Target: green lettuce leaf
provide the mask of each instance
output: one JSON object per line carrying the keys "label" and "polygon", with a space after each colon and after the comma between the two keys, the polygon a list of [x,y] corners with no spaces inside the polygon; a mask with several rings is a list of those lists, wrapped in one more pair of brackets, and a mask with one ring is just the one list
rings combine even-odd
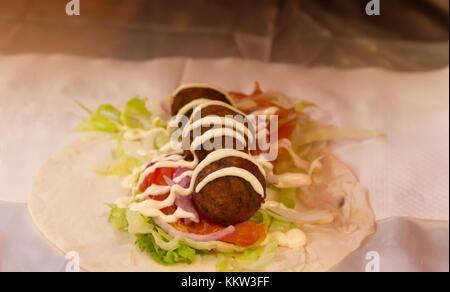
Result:
{"label": "green lettuce leaf", "polygon": [[127,213],[127,209],[125,208],[118,208],[116,204],[112,204],[107,205],[111,208],[111,214],[110,212],[109,222],[117,229],[121,231],[127,231],[128,229],[128,223],[126,215]]}
{"label": "green lettuce leaf", "polygon": [[129,100],[126,104],[124,110],[120,116],[121,122],[126,126],[130,128],[150,128],[152,123],[151,114],[146,107],[147,98],[140,99],[136,97]]}
{"label": "green lettuce leaf", "polygon": [[142,251],[148,253],[154,260],[163,265],[173,265],[179,263],[185,263],[190,264],[194,261],[198,251],[194,249],[181,242],[177,243],[179,244],[177,248],[173,250],[166,250],[162,248],[156,243],[155,238],[153,234],[136,234],[136,243],[141,250]]}
{"label": "green lettuce leaf", "polygon": [[[147,98],[142,99],[135,97],[129,100],[128,100],[122,112],[111,104],[104,104],[98,107],[96,111],[91,110],[77,101],[74,101],[91,116],[90,117],[81,121],[77,128],[80,131],[97,131],[113,133],[120,133],[124,127],[133,128],[150,128],[152,125],[152,116],[146,105]],[[165,127],[165,122],[159,119],[155,121],[157,127]]]}
{"label": "green lettuce leaf", "polygon": [[92,111],[77,101],[75,101],[78,105],[90,115],[90,117],[82,120],[79,124],[77,128],[78,131],[98,131],[112,133],[118,133],[122,130],[120,128],[121,124],[119,120],[120,115],[120,111],[112,105],[108,104],[101,105],[96,111]]}

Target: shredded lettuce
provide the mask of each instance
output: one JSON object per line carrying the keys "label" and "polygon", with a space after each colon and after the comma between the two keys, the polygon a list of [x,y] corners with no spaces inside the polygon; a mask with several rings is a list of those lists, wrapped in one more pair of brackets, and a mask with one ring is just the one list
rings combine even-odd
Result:
{"label": "shredded lettuce", "polygon": [[218,256],[217,270],[220,272],[249,271],[256,271],[261,270],[270,263],[273,259],[277,250],[278,245],[276,240],[271,240],[270,242],[257,248],[253,249],[246,249],[243,253],[235,254],[223,254]]}
{"label": "shredded lettuce", "polygon": [[128,231],[131,233],[136,233],[136,242],[140,249],[148,253],[154,260],[163,265],[173,265],[179,263],[185,263],[190,264],[194,261],[197,254],[201,255],[207,253],[204,251],[198,250],[191,247],[181,241],[181,238],[174,238],[167,234],[162,229],[155,225],[152,219],[144,216],[136,212],[128,212],[127,218],[131,219]]}
{"label": "shredded lettuce", "polygon": [[271,224],[273,219],[268,213],[261,209],[255,213],[251,219],[253,221],[257,223],[262,223],[266,224],[267,228],[269,228]]}
{"label": "shredded lettuce", "polygon": [[297,197],[297,189],[295,188],[283,188],[283,189],[275,187],[274,185],[267,186],[276,192],[275,200],[281,203],[287,207],[287,208],[294,209],[296,205]]}
{"label": "shredded lettuce", "polygon": [[[140,99],[139,97],[135,97],[129,100],[128,100],[122,112],[111,104],[104,104],[99,106],[96,111],[93,111],[75,100],[75,102],[91,116],[87,119],[85,119],[80,122],[77,129],[80,131],[99,131],[113,133],[118,133],[127,128],[140,128],[147,129],[153,126],[152,123],[152,115],[146,106],[147,98]],[[156,127],[164,127],[165,123],[163,120],[159,119],[155,121]]]}
{"label": "shredded lettuce", "polygon": [[134,157],[130,156],[119,157],[116,161],[115,160],[112,164],[106,171],[95,170],[96,174],[106,175],[110,175],[125,176],[130,174],[137,167],[141,166],[142,164],[140,160]]}
{"label": "shredded lettuce", "polygon": [[[83,119],[78,125],[77,130],[82,131],[97,131],[111,133],[112,137],[118,141],[117,150],[117,160],[105,171],[95,171],[96,173],[104,175],[112,175],[125,176],[130,174],[134,168],[141,166],[142,162],[137,158],[133,156],[124,154],[122,143],[123,135],[127,129],[139,128],[147,130],[153,127],[165,127],[166,123],[159,118],[152,120],[152,115],[146,106],[147,98],[140,99],[139,97],[135,97],[127,101],[127,102],[122,112],[111,104],[106,104],[100,105],[94,112],[77,101],[75,101],[78,105],[90,115],[88,119]],[[153,143],[156,149],[159,149],[168,142],[169,138],[166,134],[157,134]]]}
{"label": "shredded lettuce", "polygon": [[141,250],[147,253],[157,262],[163,265],[173,265],[179,263],[184,263],[191,264],[195,259],[197,252],[196,250],[186,245],[187,244],[179,243],[178,249],[172,250],[165,250],[160,247],[156,242],[154,236],[151,234],[136,234],[136,243]]}
{"label": "shredded lettuce", "polygon": [[97,131],[111,133],[118,133],[121,131],[119,122],[117,118],[113,116],[114,117],[106,116],[103,112],[117,113],[115,111],[116,109],[111,105],[103,105],[98,108],[97,111],[93,112],[83,106],[83,108],[90,113],[90,118],[82,120],[79,124],[77,128],[78,131]]}
{"label": "shredded lettuce", "polygon": [[282,220],[275,218],[273,218],[272,222],[268,230],[268,232],[273,232],[278,231],[284,233],[285,233],[294,228],[298,228],[299,227],[297,224],[290,222]]}
{"label": "shredded lettuce", "polygon": [[138,212],[134,212],[129,210],[126,214],[126,219],[128,222],[128,227],[127,231],[131,234],[138,234],[151,233],[154,229],[155,226],[153,222],[150,218],[145,217]]}
{"label": "shredded lettuce", "polygon": [[121,231],[126,231],[128,230],[127,209],[125,208],[118,208],[117,205],[111,204],[108,205],[111,209],[109,220],[110,223],[117,229]]}
{"label": "shredded lettuce", "polygon": [[305,173],[306,175],[306,170],[298,168],[292,158],[288,152],[289,151],[282,151],[278,156],[275,162],[274,169],[274,174],[293,173]]}
{"label": "shredded lettuce", "polygon": [[122,145],[122,136],[118,136],[120,137],[116,137],[118,141],[117,144],[117,158],[106,171],[95,170],[96,174],[106,175],[110,175],[125,176],[131,174],[134,169],[142,165],[142,162],[137,158],[130,155],[125,154]]}
{"label": "shredded lettuce", "polygon": [[156,117],[153,121],[153,125],[158,128],[165,128],[167,127],[167,123],[165,121],[158,117]]}
{"label": "shredded lettuce", "polygon": [[296,112],[300,113],[304,111],[303,110],[309,107],[317,107],[317,105],[313,103],[304,101],[301,102],[294,106]]}
{"label": "shredded lettuce", "polygon": [[315,129],[308,129],[313,127],[306,128],[300,127],[302,131],[294,132],[292,139],[293,144],[297,147],[316,142],[332,140],[341,139],[361,139],[379,136],[382,134],[378,131],[361,129],[342,128],[338,128],[334,126],[328,126]]}
{"label": "shredded lettuce", "polygon": [[147,98],[141,99],[137,97],[134,97],[127,102],[123,111],[120,116],[120,121],[126,126],[130,128],[147,128],[151,127],[152,121],[152,116],[146,107]]}
{"label": "shredded lettuce", "polygon": [[163,133],[157,133],[154,138],[154,146],[156,149],[160,149],[164,146],[170,141],[170,137],[167,134]]}
{"label": "shredded lettuce", "polygon": [[[127,102],[122,112],[111,104],[103,104],[93,111],[75,100],[78,105],[90,115],[89,118],[82,120],[78,125],[77,130],[82,131],[97,131],[110,133],[112,138],[117,140],[117,160],[113,162],[107,170],[96,170],[95,172],[102,175],[110,175],[125,176],[131,174],[134,168],[141,166],[143,162],[139,159],[139,155],[131,155],[127,154],[123,151],[122,142],[125,132],[130,129],[138,129],[149,130],[153,128],[165,128],[167,125],[165,121],[158,117],[153,118],[151,113],[146,106],[147,98],[134,97]],[[155,149],[159,149],[168,143],[170,137],[167,133],[163,132],[155,135],[152,142]]]}
{"label": "shredded lettuce", "polygon": [[301,227],[297,224],[272,217],[269,213],[262,209],[259,209],[251,219],[257,223],[265,223],[267,227],[269,232],[279,231],[284,233],[294,228],[298,228]]}

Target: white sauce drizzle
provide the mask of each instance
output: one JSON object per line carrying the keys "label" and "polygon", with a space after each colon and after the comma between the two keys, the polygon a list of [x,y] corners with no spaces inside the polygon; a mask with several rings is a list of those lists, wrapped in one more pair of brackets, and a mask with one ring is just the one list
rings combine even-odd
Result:
{"label": "white sauce drizzle", "polygon": [[185,105],[178,111],[177,115],[171,118],[168,124],[169,128],[178,128],[178,126],[181,121],[182,117],[186,115],[187,112],[202,104],[209,102],[211,100],[205,99],[197,99]]}
{"label": "white sauce drizzle", "polygon": [[223,126],[232,129],[234,129],[244,135],[247,135],[250,141],[254,141],[254,136],[242,122],[235,119],[228,117],[208,116],[196,121],[183,129],[183,137],[188,136],[189,132],[201,127],[208,126]]}
{"label": "white sauce drizzle", "polygon": [[201,162],[199,164],[196,168],[196,172],[195,177],[199,173],[208,165],[213,163],[226,157],[237,157],[245,159],[251,162],[257,166],[262,174],[266,177],[266,172],[264,168],[260,165],[260,163],[250,155],[246,153],[232,149],[220,149],[213,152],[212,152]]}
{"label": "white sauce drizzle", "polygon": [[204,99],[199,99],[203,101],[207,100],[205,101],[207,102],[202,102],[193,107],[194,109],[192,116],[189,118],[192,120],[196,113],[198,116],[198,112],[209,106],[220,106],[225,107],[229,109],[237,114],[244,116],[246,116],[245,113],[244,113],[235,107],[231,105],[221,101],[212,100]]}
{"label": "white sauce drizzle", "polygon": [[164,186],[156,185],[152,184],[151,186],[146,189],[144,193],[140,194],[135,196],[137,200],[141,200],[144,199],[150,195],[160,195],[167,194],[170,190],[170,186]]}
{"label": "white sauce drizzle", "polygon": [[216,171],[212,173],[207,176],[196,186],[195,190],[198,194],[207,184],[219,178],[228,176],[239,177],[244,179],[249,182],[255,191],[263,197],[264,197],[264,189],[259,181],[253,174],[246,170],[241,168],[235,167],[226,167],[228,168],[223,168]]}
{"label": "white sauce drizzle", "polygon": [[200,146],[211,139],[215,139],[217,137],[227,136],[235,138],[237,140],[243,144],[241,145],[247,146],[247,142],[244,136],[241,134],[231,129],[227,128],[218,128],[216,129],[212,129],[207,131],[200,136],[196,137],[192,143],[191,145],[191,149],[196,150],[200,150]]}
{"label": "white sauce drizzle", "polygon": [[173,179],[174,182],[178,184],[179,183],[186,177],[192,177],[193,173],[193,171],[186,171],[184,172],[179,176]]}

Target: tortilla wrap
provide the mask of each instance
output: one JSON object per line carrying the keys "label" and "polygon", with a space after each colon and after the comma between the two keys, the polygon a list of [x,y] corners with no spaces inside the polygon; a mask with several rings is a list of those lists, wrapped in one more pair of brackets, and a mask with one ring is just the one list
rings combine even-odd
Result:
{"label": "tortilla wrap", "polygon": [[[68,145],[54,155],[40,168],[35,177],[29,198],[29,210],[38,229],[53,245],[64,253],[75,251],[79,254],[81,268],[86,271],[216,271],[216,260],[214,256],[201,256],[192,265],[182,264],[167,267],[157,263],[147,254],[142,252],[136,247],[134,236],[124,232],[117,231],[108,221],[110,210],[106,204],[113,202],[119,197],[127,194],[127,190],[122,188],[120,178],[103,176],[95,173],[95,169],[106,170],[115,158],[117,144],[108,134],[88,133]],[[345,197],[345,203],[332,225],[305,225],[302,229],[306,234],[308,242],[305,248],[295,249],[280,248],[272,263],[266,267],[266,271],[326,271],[359,247],[364,240],[375,231],[374,215],[369,203],[367,190],[360,185],[356,177],[348,167],[327,152],[323,160],[323,181],[314,188],[318,196]]]}

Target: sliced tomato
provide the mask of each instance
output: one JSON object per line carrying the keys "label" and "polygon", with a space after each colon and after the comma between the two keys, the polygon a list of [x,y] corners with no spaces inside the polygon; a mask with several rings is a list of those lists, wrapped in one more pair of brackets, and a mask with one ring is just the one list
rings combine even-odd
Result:
{"label": "sliced tomato", "polygon": [[174,168],[157,168],[154,172],[148,175],[143,181],[139,188],[141,192],[143,192],[150,186],[154,184],[162,186],[166,186],[167,184],[166,180],[164,179],[164,175],[165,176],[170,179],[174,178],[173,177],[173,174],[175,170]]}
{"label": "sliced tomato", "polygon": [[162,212],[166,215],[170,215],[174,214],[177,208],[176,206],[172,205],[173,206],[166,207],[161,209],[161,213]]}
{"label": "sliced tomato", "polygon": [[167,184],[166,180],[163,178],[166,177],[169,179],[171,179],[173,178],[173,174],[175,170],[174,168],[157,168],[154,173],[153,180],[152,184],[164,186],[168,185]]}
{"label": "sliced tomato", "polygon": [[221,241],[232,243],[243,247],[250,246],[265,239],[267,234],[267,228],[264,223],[258,224],[250,220],[245,222],[235,225],[235,232],[224,237]]}
{"label": "sliced tomato", "polygon": [[[226,242],[235,244],[244,247],[252,245],[260,241],[264,240],[267,234],[267,228],[265,224],[257,224],[250,220],[245,222],[235,225],[235,232],[226,236],[219,240]],[[173,225],[177,229],[183,232],[190,233],[199,234],[203,235],[213,233],[221,230],[226,228],[226,227],[213,223],[207,220],[202,218],[199,223],[193,223],[186,225],[179,221]]]}
{"label": "sliced tomato", "polygon": [[203,235],[213,233],[217,231],[219,231],[226,228],[222,226],[211,222],[206,219],[202,218],[201,217],[199,223],[191,222],[188,224],[184,224],[181,220],[176,222],[174,225],[175,228],[183,232],[187,233],[191,233]]}
{"label": "sliced tomato", "polygon": [[149,199],[150,198],[157,201],[164,201],[168,196],[168,194],[163,194],[165,195],[149,195]]}
{"label": "sliced tomato", "polygon": [[154,173],[149,173],[151,174],[147,175],[139,187],[139,189],[142,193],[143,192],[152,184],[153,178]]}

